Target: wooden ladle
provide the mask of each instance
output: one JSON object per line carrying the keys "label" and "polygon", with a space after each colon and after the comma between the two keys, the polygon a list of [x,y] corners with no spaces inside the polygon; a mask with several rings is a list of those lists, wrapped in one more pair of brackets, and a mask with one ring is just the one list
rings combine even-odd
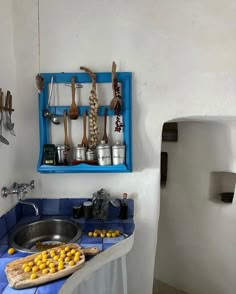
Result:
{"label": "wooden ladle", "polygon": [[88,140],[86,134],[86,122],[87,118],[86,111],[84,111],[83,116],[83,137],[81,143],[82,146],[87,148],[88,144]]}
{"label": "wooden ladle", "polygon": [[68,136],[67,123],[67,113],[65,109],[63,117],[64,123],[64,133],[65,131],[64,145],[65,145],[67,150],[71,149],[70,148],[69,140]]}
{"label": "wooden ladle", "polygon": [[108,138],[106,130],[107,120],[107,108],[105,108],[104,111],[104,133],[102,138],[103,142],[104,140],[107,145],[108,143]]}
{"label": "wooden ladle", "polygon": [[74,120],[78,118],[79,114],[77,106],[75,102],[75,77],[72,77],[71,83],[72,95],[72,103],[69,110],[69,115],[70,119]]}

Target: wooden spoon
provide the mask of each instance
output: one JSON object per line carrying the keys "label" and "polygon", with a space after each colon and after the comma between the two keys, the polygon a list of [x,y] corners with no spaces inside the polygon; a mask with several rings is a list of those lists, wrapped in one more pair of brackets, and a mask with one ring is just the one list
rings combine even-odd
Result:
{"label": "wooden spoon", "polygon": [[104,140],[107,145],[108,143],[108,138],[106,130],[107,120],[107,108],[105,108],[104,111],[104,133],[102,138],[103,142]]}
{"label": "wooden spoon", "polygon": [[70,119],[72,119],[73,120],[78,118],[79,114],[77,106],[75,102],[75,77],[72,77],[71,83],[72,93],[72,103],[69,110],[69,115]]}
{"label": "wooden spoon", "polygon": [[65,109],[63,117],[64,121],[64,133],[65,131],[64,145],[65,145],[67,150],[71,149],[70,148],[69,140],[68,136],[67,127],[67,114]]}
{"label": "wooden spoon", "polygon": [[83,116],[83,137],[81,142],[82,146],[87,148],[88,144],[88,140],[86,136],[86,119],[87,121],[86,111],[84,111]]}

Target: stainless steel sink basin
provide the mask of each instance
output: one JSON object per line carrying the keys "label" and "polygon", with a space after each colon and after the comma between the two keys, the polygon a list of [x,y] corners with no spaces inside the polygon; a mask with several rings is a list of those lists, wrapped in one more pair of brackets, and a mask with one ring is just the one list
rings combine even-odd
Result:
{"label": "stainless steel sink basin", "polygon": [[40,251],[40,250],[36,248],[36,242],[47,243],[51,244],[56,243],[56,244],[65,243],[72,243],[77,241],[82,234],[82,230],[80,225],[73,222],[69,220],[53,219],[47,219],[38,221],[18,227],[10,234],[9,239],[9,243],[11,247],[13,247],[19,251],[32,253]]}

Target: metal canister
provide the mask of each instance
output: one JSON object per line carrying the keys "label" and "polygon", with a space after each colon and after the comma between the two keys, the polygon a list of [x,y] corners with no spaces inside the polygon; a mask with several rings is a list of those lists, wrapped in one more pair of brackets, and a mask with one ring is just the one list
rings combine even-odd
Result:
{"label": "metal canister", "polygon": [[77,146],[79,147],[74,147],[73,152],[73,159],[76,160],[80,161],[85,160],[85,156],[86,148],[82,146]]}
{"label": "metal canister", "polygon": [[66,160],[66,146],[64,145],[58,145],[56,146],[57,152],[57,164],[64,164]]}
{"label": "metal canister", "polygon": [[102,140],[100,145],[97,146],[97,152],[98,164],[102,166],[109,165],[111,165],[111,150],[110,145],[105,143],[106,142]]}
{"label": "metal canister", "polygon": [[95,152],[93,150],[89,149],[88,149],[86,153],[86,160],[94,160],[95,158]]}
{"label": "metal canister", "polygon": [[120,140],[119,142],[118,140],[112,147],[112,159],[113,165],[124,164],[125,162],[125,145],[121,144]]}

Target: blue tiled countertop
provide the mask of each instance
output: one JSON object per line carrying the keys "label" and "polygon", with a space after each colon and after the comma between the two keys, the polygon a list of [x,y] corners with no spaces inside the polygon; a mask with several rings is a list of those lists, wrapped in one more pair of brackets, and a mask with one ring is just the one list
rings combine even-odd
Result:
{"label": "blue tiled countertop", "polygon": [[119,208],[116,208],[110,205],[108,218],[105,222],[94,219],[85,220],[84,218],[74,219],[72,216],[72,206],[82,204],[86,199],[82,198],[74,199],[63,198],[61,199],[28,199],[38,205],[40,216],[35,216],[33,208],[27,205],[18,204],[7,213],[0,218],[0,293],[5,294],[19,293],[30,294],[54,294],[58,293],[68,277],[36,287],[19,290],[13,289],[9,287],[6,275],[4,271],[6,265],[10,262],[16,259],[27,256],[29,254],[17,252],[11,256],[7,252],[9,247],[8,238],[9,233],[13,230],[16,225],[27,223],[47,218],[64,218],[79,222],[83,229],[83,233],[77,243],[84,248],[96,246],[101,250],[106,250],[124,239],[124,235],[114,238],[88,237],[88,232],[97,229],[117,229],[121,232],[130,236],[134,231],[135,226],[133,218],[134,208],[133,200],[128,200],[128,219],[122,221],[119,217]]}

